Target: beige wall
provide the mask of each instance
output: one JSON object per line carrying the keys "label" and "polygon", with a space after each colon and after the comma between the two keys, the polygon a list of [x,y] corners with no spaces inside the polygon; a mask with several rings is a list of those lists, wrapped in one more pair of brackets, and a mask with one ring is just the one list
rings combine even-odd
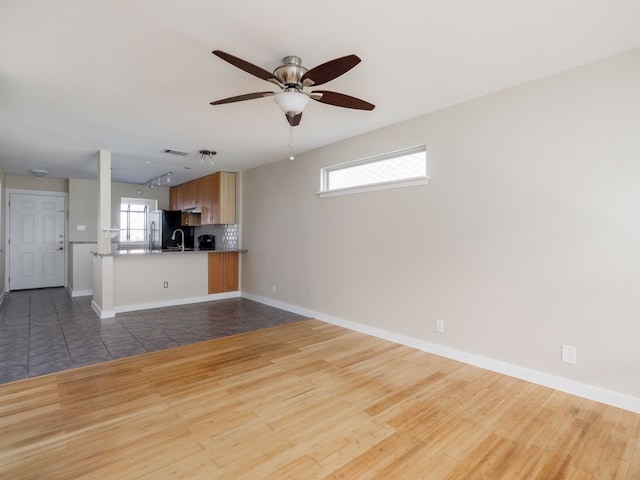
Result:
{"label": "beige wall", "polygon": [[[97,180],[69,179],[69,242],[96,242],[97,238]],[[94,297],[101,301],[102,294],[94,291],[93,287],[96,271],[102,271],[102,267],[95,269],[96,262],[90,252],[98,250],[96,243],[89,244],[77,244],[69,249],[68,274],[68,286],[73,295],[86,295],[93,291]],[[121,197],[154,199],[158,201],[158,208],[165,209],[169,207],[169,187],[158,187],[151,189],[147,189],[134,184],[111,182],[112,226],[119,227],[120,207],[120,201]],[[129,283],[126,278],[117,278],[118,282],[122,282],[129,288],[139,288],[136,283]],[[87,229],[83,231],[77,230],[77,225],[84,225]]]}
{"label": "beige wall", "polygon": [[[354,322],[640,398],[638,377],[640,325],[640,160],[640,49],[623,55],[482,98],[301,155],[293,162],[286,160],[243,172],[243,247],[249,249],[242,262],[243,291]],[[431,180],[427,186],[318,199],[319,168],[426,143]],[[577,346],[577,365],[560,362],[561,344]],[[435,319],[445,320],[445,334],[434,333]],[[355,121],[364,113],[344,111],[344,121]]]}
{"label": "beige wall", "polygon": [[[96,241],[97,229],[97,182],[93,180],[69,179],[69,241]],[[114,182],[111,185],[112,217],[112,226],[119,227],[119,211],[121,198],[141,198],[158,200],[158,209],[165,209],[169,207],[169,187],[158,187],[150,189],[133,184]],[[86,225],[86,231],[77,231],[77,225]]]}
{"label": "beige wall", "polygon": [[73,296],[80,296],[91,295],[93,292],[93,252],[97,252],[97,243],[79,243],[77,244],[72,244],[69,249],[69,262],[67,274],[67,282]]}
{"label": "beige wall", "polygon": [[6,188],[13,189],[32,190],[58,192],[69,192],[68,179],[62,179],[42,177],[40,178],[34,177],[7,175],[6,180],[7,183]]}
{"label": "beige wall", "polygon": [[[148,303],[156,306],[163,302],[173,302],[178,303],[182,300],[196,298],[206,298],[208,294],[208,270],[207,253],[169,253],[171,254],[114,256],[114,302],[116,310],[134,306],[143,306]],[[164,282],[169,286],[164,289]]]}
{"label": "beige wall", "polygon": [[113,182],[111,191],[112,207],[112,216],[113,226],[119,227],[120,221],[120,204],[121,198],[136,198],[153,199],[158,201],[158,209],[168,209],[170,204],[170,188],[164,186],[147,189],[146,187],[134,184]]}
{"label": "beige wall", "polygon": [[0,253],[0,296],[5,292],[6,282],[6,244],[6,225],[7,211],[6,206],[7,202],[6,191],[6,177],[2,167],[0,164],[0,203],[1,201],[0,210],[0,249],[4,251]]}
{"label": "beige wall", "polygon": [[[97,233],[97,182],[93,180],[69,179],[69,241],[77,242],[80,241],[96,241]],[[86,225],[86,231],[80,231],[77,230],[77,225]]]}

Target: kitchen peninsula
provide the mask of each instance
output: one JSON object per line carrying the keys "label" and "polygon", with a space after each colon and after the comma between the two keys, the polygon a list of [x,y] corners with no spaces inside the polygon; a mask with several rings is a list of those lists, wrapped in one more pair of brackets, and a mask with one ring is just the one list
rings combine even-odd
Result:
{"label": "kitchen peninsula", "polygon": [[118,281],[114,282],[113,293],[114,297],[114,311],[117,313],[228,298],[239,297],[239,253],[247,251],[238,249],[222,250],[193,250],[189,251],[171,250],[129,249],[103,254],[92,252],[96,257],[113,256],[113,272]]}

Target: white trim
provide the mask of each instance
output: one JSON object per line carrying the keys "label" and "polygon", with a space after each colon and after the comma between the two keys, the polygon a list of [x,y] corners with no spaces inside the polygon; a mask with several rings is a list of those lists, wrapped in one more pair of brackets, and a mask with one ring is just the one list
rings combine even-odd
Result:
{"label": "white trim", "polygon": [[381,329],[346,320],[268,298],[242,292],[242,297],[268,305],[329,323],[423,351],[516,378],[588,399],[630,411],[636,413],[640,413],[640,398],[578,382],[565,378],[530,369],[448,347],[405,336]]}
{"label": "white trim", "polygon": [[91,303],[91,307],[101,320],[103,319],[107,319],[114,318],[115,316],[115,311],[102,310],[100,306],[94,301],[96,300],[92,300]]}
{"label": "white trim", "polygon": [[163,301],[121,306],[115,307],[114,312],[116,313],[120,313],[166,307],[196,303],[240,297],[240,291],[229,292],[212,294],[202,296],[168,300]]}
{"label": "white trim", "polygon": [[7,293],[6,287],[0,294],[0,305],[2,304],[6,297]]}
{"label": "white trim", "polygon": [[26,189],[21,189],[7,188],[4,193],[28,194],[48,196],[63,196],[67,197],[69,192],[55,191],[46,191]]}
{"label": "white trim", "polygon": [[421,177],[417,178],[370,184],[367,185],[333,190],[317,192],[318,197],[322,198],[353,194],[375,191],[423,185],[427,185],[429,177]]}
{"label": "white trim", "polygon": [[69,293],[72,298],[78,297],[91,296],[93,295],[93,291],[92,289],[80,290],[74,290],[68,289]]}

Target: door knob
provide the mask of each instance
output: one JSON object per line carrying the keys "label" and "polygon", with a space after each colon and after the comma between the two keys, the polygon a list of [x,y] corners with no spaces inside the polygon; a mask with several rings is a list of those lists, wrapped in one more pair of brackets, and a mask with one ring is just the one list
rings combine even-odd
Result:
{"label": "door knob", "polygon": [[62,250],[65,248],[61,246],[61,247],[58,248],[58,250]]}

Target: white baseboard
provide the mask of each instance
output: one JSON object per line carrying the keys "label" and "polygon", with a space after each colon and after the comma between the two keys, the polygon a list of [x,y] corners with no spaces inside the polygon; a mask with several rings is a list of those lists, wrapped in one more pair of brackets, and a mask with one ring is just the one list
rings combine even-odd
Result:
{"label": "white baseboard", "polygon": [[114,318],[115,316],[115,311],[111,310],[102,310],[102,309],[93,299],[91,302],[91,307],[101,320],[103,319],[107,319]]}
{"label": "white baseboard", "polygon": [[70,287],[67,284],[66,288],[69,294],[72,298],[76,297],[91,296],[93,295],[93,291],[92,289],[86,290],[74,290]]}
{"label": "white baseboard", "polygon": [[432,343],[343,319],[282,302],[272,299],[243,292],[242,297],[268,305],[339,326],[417,349],[426,352],[513,377],[560,391],[634,412],[640,414],[640,398],[601,388],[501,361]]}
{"label": "white baseboard", "polygon": [[232,292],[229,292],[205,295],[206,296],[193,297],[178,299],[173,299],[164,301],[152,302],[115,307],[115,313],[122,313],[134,311],[165,307],[212,301],[217,300],[233,298],[237,298],[241,296],[239,291]]}

